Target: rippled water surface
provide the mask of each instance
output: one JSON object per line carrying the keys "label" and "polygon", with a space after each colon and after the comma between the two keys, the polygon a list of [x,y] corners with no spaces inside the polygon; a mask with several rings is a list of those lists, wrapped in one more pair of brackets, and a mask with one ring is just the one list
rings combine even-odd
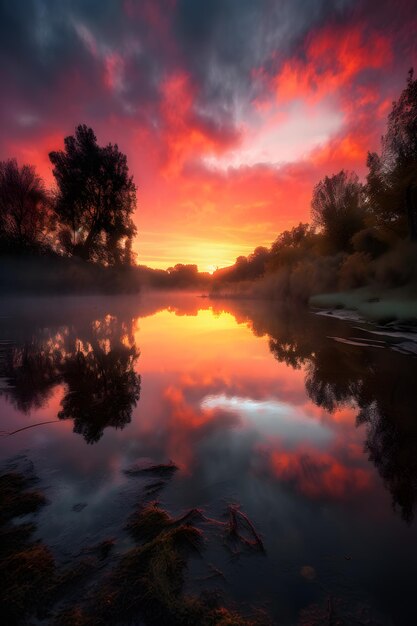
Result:
{"label": "rippled water surface", "polygon": [[[51,549],[58,565],[73,562],[87,547],[113,537],[115,560],[133,545],[124,523],[135,505],[156,500],[175,518],[194,508],[226,529],[231,510],[237,511],[246,540],[229,543],[223,532],[205,531],[204,547],[187,562],[186,593],[197,595],[204,590],[218,590],[224,604],[253,619],[280,624],[415,624],[415,582],[417,575],[417,539],[414,519],[417,494],[417,359],[407,347],[414,342],[413,333],[371,334],[365,324],[294,311],[274,310],[258,303],[213,301],[193,296],[144,295],[120,298],[24,299],[2,303],[0,326],[0,447],[3,469],[35,473],[48,502],[34,517],[37,537]],[[126,472],[172,462],[178,471]]]}

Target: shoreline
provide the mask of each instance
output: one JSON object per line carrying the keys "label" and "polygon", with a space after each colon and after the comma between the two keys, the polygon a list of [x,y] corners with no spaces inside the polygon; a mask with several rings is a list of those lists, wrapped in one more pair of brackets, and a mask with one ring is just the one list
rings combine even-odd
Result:
{"label": "shoreline", "polygon": [[413,327],[417,332],[417,298],[401,290],[378,291],[367,288],[362,288],[354,291],[319,294],[309,298],[309,308],[316,313],[332,315],[344,319],[355,321],[363,320],[385,326],[402,324]]}

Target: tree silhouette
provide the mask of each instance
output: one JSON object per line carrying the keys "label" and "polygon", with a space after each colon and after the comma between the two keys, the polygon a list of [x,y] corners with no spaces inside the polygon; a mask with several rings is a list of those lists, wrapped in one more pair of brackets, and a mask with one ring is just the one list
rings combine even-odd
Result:
{"label": "tree silhouette", "polygon": [[312,227],[306,223],[300,223],[295,227],[290,230],[286,230],[281,233],[272,244],[267,265],[268,269],[275,270],[285,265],[289,266],[294,265],[301,260],[306,258],[311,254],[316,241],[316,236]]}
{"label": "tree silhouette", "polygon": [[42,179],[37,175],[34,167],[29,165],[19,167],[16,160],[12,159],[0,163],[0,244],[2,251],[15,253],[25,251],[30,252],[39,251],[47,247],[49,234],[53,229],[53,217],[50,200]]}
{"label": "tree silhouette", "polygon": [[348,252],[352,250],[351,240],[354,234],[363,228],[364,222],[364,212],[362,202],[362,187],[356,174],[342,170],[337,174],[330,177],[327,176],[316,185],[313,191],[312,204],[312,212],[313,224],[321,229],[331,252],[346,251]]}
{"label": "tree silhouette", "polygon": [[27,413],[34,409],[39,409],[44,405],[50,396],[54,387],[61,381],[62,352],[55,346],[55,342],[41,334],[34,336],[20,345],[14,345],[4,352],[2,367],[0,369],[0,376],[6,378],[7,386],[1,393],[22,412]]}
{"label": "tree silhouette", "polygon": [[[417,501],[417,426],[413,410],[415,399],[415,383],[417,371],[417,359],[391,351],[388,355],[386,350],[366,349],[337,342],[328,337],[328,333],[340,334],[342,327],[334,320],[312,319],[307,325],[300,317],[289,315],[262,328],[270,333],[270,349],[277,360],[297,369],[304,366],[306,374],[305,383],[307,394],[314,403],[331,413],[339,408],[350,406],[357,407],[357,424],[366,425],[366,438],[364,446],[369,455],[369,459],[377,469],[391,495],[393,506],[399,508],[402,518],[407,522],[412,522]],[[348,334],[349,328],[343,327]]]}
{"label": "tree silhouette", "polygon": [[67,386],[67,391],[61,403],[63,409],[57,414],[60,419],[74,419],[74,432],[82,434],[87,443],[95,443],[100,439],[105,428],[109,426],[120,429],[130,422],[132,414],[132,407],[139,401],[140,391],[140,378],[135,372],[133,367],[138,355],[135,347],[119,346],[106,352],[102,347],[96,346],[85,352],[81,350],[66,357],[63,369],[63,378]]}
{"label": "tree silhouette", "polygon": [[18,344],[7,346],[0,356],[0,378],[5,378],[9,385],[0,390],[0,394],[24,413],[43,407],[57,384],[65,384],[65,391],[61,404],[62,408],[58,413],[59,419],[74,419],[74,432],[82,434],[88,443],[98,442],[106,427],[122,428],[131,421],[133,408],[140,398],[140,377],[133,368],[139,356],[129,325],[114,317],[108,317],[89,323],[84,327],[64,326],[56,333],[46,330],[37,330],[30,339]]}
{"label": "tree silhouette", "polygon": [[198,281],[198,266],[195,264],[186,264],[178,263],[173,267],[169,267],[167,271],[171,278],[174,285],[179,287],[191,285]]}
{"label": "tree silhouette", "polygon": [[410,70],[406,86],[399,99],[395,102],[389,115],[386,134],[382,137],[381,154],[369,153],[367,163],[369,170],[367,181],[367,191],[370,207],[378,222],[402,235],[408,232],[412,240],[417,240],[417,81],[414,77],[413,70]]}
{"label": "tree silhouette", "polygon": [[131,259],[131,247],[130,242],[136,231],[131,217],[136,205],[136,188],[128,169],[126,156],[120,152],[117,145],[98,146],[94,131],[85,125],[80,125],[76,128],[75,135],[65,137],[65,150],[50,153],[49,157],[53,165],[53,171],[58,187],[56,202],[56,212],[62,227],[60,234],[61,245],[65,251],[87,260],[98,260],[110,265],[119,264],[126,258]]}

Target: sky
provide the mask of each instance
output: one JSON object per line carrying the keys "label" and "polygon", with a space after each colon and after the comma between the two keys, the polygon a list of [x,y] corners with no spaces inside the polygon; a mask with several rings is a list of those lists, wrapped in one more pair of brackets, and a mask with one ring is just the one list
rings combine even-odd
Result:
{"label": "sky", "polygon": [[47,152],[62,148],[64,139],[82,122],[94,128],[99,144],[116,143],[126,156],[137,187],[137,262],[162,269],[177,263],[197,263],[201,272],[232,264],[237,256],[249,254],[257,245],[270,245],[280,232],[309,219],[312,188],[323,177],[347,168],[365,177],[367,151],[378,150],[388,113],[405,84],[408,70],[417,62],[417,0],[136,0],[0,0],[0,159],[15,157],[20,164],[32,163],[50,186],[54,182]]}

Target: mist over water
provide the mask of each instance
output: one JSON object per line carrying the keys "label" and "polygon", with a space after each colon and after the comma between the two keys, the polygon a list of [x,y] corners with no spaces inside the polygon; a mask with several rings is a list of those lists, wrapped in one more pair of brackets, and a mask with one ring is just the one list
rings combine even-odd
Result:
{"label": "mist over water", "polygon": [[[209,533],[203,554],[189,561],[185,585],[189,593],[220,589],[226,605],[275,624],[318,624],[333,623],[411,624],[414,611],[413,587],[417,571],[415,508],[417,497],[417,428],[414,420],[417,361],[409,347],[412,337],[380,331],[375,327],[301,311],[287,311],[251,301],[215,301],[191,295],[153,293],[140,296],[45,299],[28,298],[10,299],[4,305],[0,322],[0,449],[3,468],[31,466],[49,503],[36,515],[36,537],[49,547],[58,565],[74,561],[87,548],[113,537],[117,557],[133,544],[123,524],[147,489],[175,518],[196,507],[208,518],[224,521],[231,503],[248,518],[262,541],[264,550],[232,550]],[[125,473],[130,468],[171,464],[179,469],[152,481],[143,473]]]}

